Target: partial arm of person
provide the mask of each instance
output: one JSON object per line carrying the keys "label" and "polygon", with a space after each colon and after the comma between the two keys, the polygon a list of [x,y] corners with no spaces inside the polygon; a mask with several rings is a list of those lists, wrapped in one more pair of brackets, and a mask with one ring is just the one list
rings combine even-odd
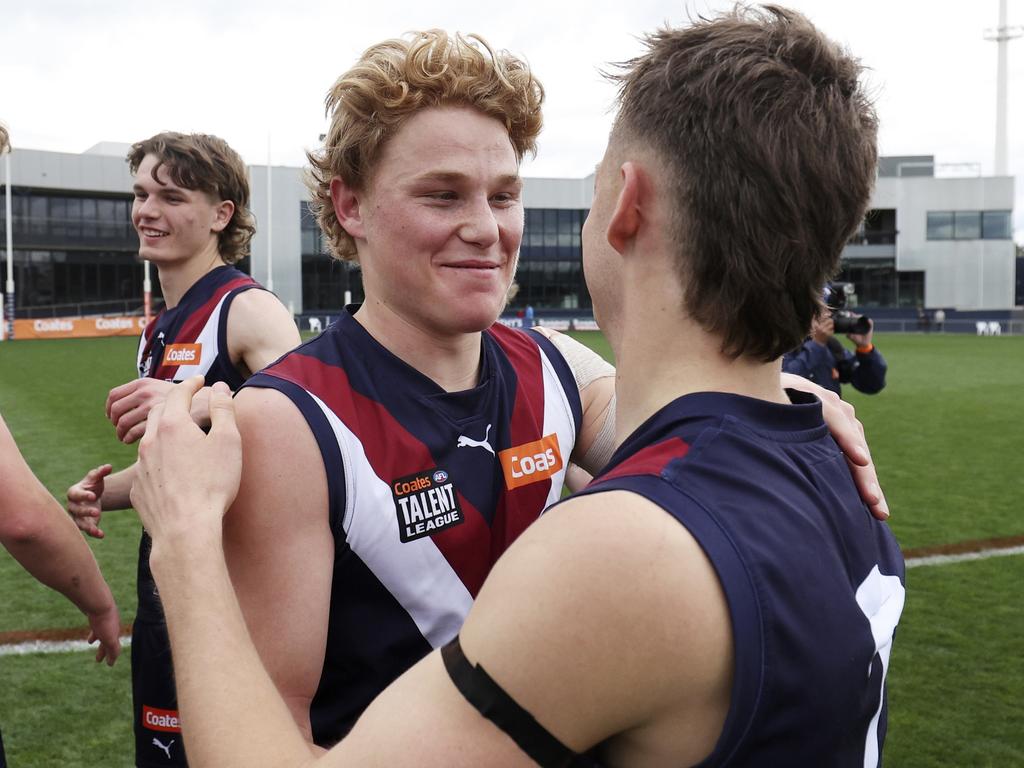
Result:
{"label": "partial arm of person", "polygon": [[848,334],[848,338],[856,345],[855,354],[847,353],[857,363],[851,367],[848,380],[857,390],[866,394],[876,394],[884,388],[886,382],[887,364],[884,358],[873,344],[873,321],[868,318],[869,328],[867,334]]}
{"label": "partial arm of person", "polygon": [[[313,742],[308,709],[320,681],[325,653],[334,558],[334,542],[328,521],[327,481],[323,461],[311,430],[295,405],[280,392],[262,388],[244,388],[234,399],[244,458],[240,490],[224,522],[224,548],[232,581],[255,646],[276,686],[286,700],[307,741]],[[216,465],[228,459],[212,458]]]}
{"label": "partial arm of person", "polygon": [[232,302],[228,318],[227,331],[229,353],[233,362],[248,375],[259,371],[301,343],[301,337],[292,315],[275,295],[267,291],[252,289],[238,294]]}
{"label": "partial arm of person", "polygon": [[[732,641],[727,605],[711,564],[686,530],[653,504],[634,495],[620,492],[585,497],[563,504],[527,530],[494,567],[463,628],[461,642],[468,660],[481,666],[521,706],[567,747],[579,753],[610,739],[605,749],[615,763],[630,764],[640,753],[691,765],[711,752],[723,726],[731,695]],[[437,651],[403,675],[371,704],[347,738],[326,754],[314,758],[247,634],[223,558],[220,518],[233,492],[229,458],[237,466],[238,434],[232,434],[229,402],[214,402],[212,432],[206,437],[188,419],[184,394],[168,398],[167,412],[152,420],[140,453],[141,471],[132,497],[154,539],[151,562],[162,596],[176,662],[178,697],[190,762],[195,768],[230,766],[529,766],[535,764],[508,735],[478,713],[455,688]],[[191,481],[181,494],[166,494],[163,489],[187,476]]]}
{"label": "partial arm of person", "polygon": [[810,379],[830,374],[835,365],[833,356],[825,345],[812,339],[807,339],[801,346],[784,356],[783,361],[783,371],[806,379]]}
{"label": "partial arm of person", "polygon": [[95,659],[112,665],[119,655],[120,616],[111,592],[101,573],[89,547],[54,498],[50,495],[31,471],[18,449],[4,422],[0,417],[0,470],[5,480],[5,491],[0,497],[0,541],[16,560],[36,579],[67,597],[87,617],[90,627],[89,642],[100,641]]}
{"label": "partial arm of person", "polygon": [[[301,343],[301,338],[293,318],[277,297],[266,291],[252,289],[238,294],[231,303],[228,315],[227,335],[229,357],[246,377],[263,368]],[[174,383],[147,377],[130,381],[111,390],[105,405],[107,417],[115,426],[118,439],[127,444],[137,441],[145,431],[146,418],[153,407],[163,401]],[[209,387],[204,387],[192,400],[192,416],[198,425],[209,426]]]}
{"label": "partial arm of person", "polygon": [[88,535],[101,540],[106,535],[99,526],[102,511],[130,508],[130,492],[136,469],[136,464],[112,474],[111,464],[104,464],[90,470],[81,480],[70,487],[67,493],[67,509],[78,528]]}
{"label": "partial arm of person", "polygon": [[617,446],[615,435],[615,368],[592,350],[571,337],[538,325],[533,329],[548,338],[563,356],[573,373],[581,397],[582,415],[579,436],[571,457],[575,468],[569,473],[568,480],[571,490],[580,490],[598,472],[607,464]]}

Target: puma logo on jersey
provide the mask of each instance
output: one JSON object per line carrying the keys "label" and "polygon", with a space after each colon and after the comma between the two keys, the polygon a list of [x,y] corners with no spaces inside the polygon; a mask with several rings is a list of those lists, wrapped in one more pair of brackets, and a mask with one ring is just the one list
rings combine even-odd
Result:
{"label": "puma logo on jersey", "polygon": [[487,441],[492,424],[488,424],[485,432],[485,436],[482,441],[478,441],[464,435],[459,437],[457,444],[457,448],[466,447],[477,447],[485,449],[494,456],[495,452],[491,445]]}
{"label": "puma logo on jersey", "polygon": [[198,343],[183,343],[181,344],[173,344],[166,347],[163,360],[163,363],[167,365],[195,365],[200,363],[201,355],[202,345]]}
{"label": "puma logo on jersey", "polygon": [[166,754],[168,759],[171,759],[170,751],[170,747],[176,742],[173,738],[166,746],[157,738],[153,738],[152,743],[153,745],[158,747],[163,750]]}
{"label": "puma logo on jersey", "polygon": [[563,460],[560,453],[557,434],[552,433],[539,440],[513,447],[499,452],[498,456],[504,472],[506,487],[510,489],[544,480],[558,472],[563,466]]}

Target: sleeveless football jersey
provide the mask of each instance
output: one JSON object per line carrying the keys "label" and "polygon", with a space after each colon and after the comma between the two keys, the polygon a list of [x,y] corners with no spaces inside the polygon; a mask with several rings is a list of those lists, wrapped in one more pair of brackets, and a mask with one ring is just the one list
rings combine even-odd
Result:
{"label": "sleeveless football jersey", "polygon": [[[162,310],[147,326],[140,339],[137,357],[139,376],[178,382],[197,374],[204,375],[207,386],[221,380],[234,390],[245,380],[230,359],[227,342],[227,319],[231,302],[243,291],[262,287],[249,276],[231,266],[221,266],[206,274],[193,284],[174,308]],[[151,538],[144,529],[140,542],[137,576],[138,609],[132,631],[132,678],[137,767],[187,765],[180,728],[172,662],[164,615],[150,567]]]}
{"label": "sleeveless football jersey", "polygon": [[222,266],[210,271],[188,289],[176,307],[162,310],[147,326],[139,340],[137,364],[140,378],[148,377],[177,382],[202,373],[206,378],[206,386],[222,380],[234,391],[245,380],[230,359],[227,346],[227,320],[230,304],[239,293],[261,286],[248,275],[231,266]]}
{"label": "sleeveless football jersey", "polygon": [[316,743],[331,745],[343,736],[366,706],[387,685],[426,654],[454,638],[490,568],[512,541],[560,496],[569,457],[576,442],[581,416],[580,395],[568,364],[545,337],[496,325],[482,334],[481,372],[478,387],[451,394],[386,350],[347,311],[323,333],[248,380],[246,386],[272,387],[290,398],[302,412],[320,448],[328,480],[329,520],[336,545],[325,666],[310,713]]}
{"label": "sleeveless football jersey", "polygon": [[820,404],[811,396],[791,391],[792,406],[718,393],[698,393],[679,398],[651,417],[621,445],[605,469],[582,493],[627,490],[647,498],[678,520],[697,540],[715,568],[729,605],[734,639],[735,669],[730,710],[715,751],[701,766],[878,766],[886,728],[885,680],[894,632],[904,605],[904,561],[889,526],[874,519],[861,502],[845,460],[822,421]]}

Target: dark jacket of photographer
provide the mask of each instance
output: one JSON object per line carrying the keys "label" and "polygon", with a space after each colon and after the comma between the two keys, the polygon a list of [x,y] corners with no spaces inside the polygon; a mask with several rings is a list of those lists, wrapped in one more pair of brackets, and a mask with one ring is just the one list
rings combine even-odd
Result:
{"label": "dark jacket of photographer", "polygon": [[854,354],[833,336],[824,345],[809,337],[797,350],[785,355],[783,361],[783,371],[802,376],[841,395],[841,383],[849,383],[857,390],[866,394],[876,394],[884,388],[888,363],[872,343],[865,347],[858,347]]}

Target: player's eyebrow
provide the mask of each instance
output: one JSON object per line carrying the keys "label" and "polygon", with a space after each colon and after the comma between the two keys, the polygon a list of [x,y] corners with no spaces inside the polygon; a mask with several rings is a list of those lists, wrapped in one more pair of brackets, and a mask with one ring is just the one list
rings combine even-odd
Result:
{"label": "player's eyebrow", "polygon": [[[430,171],[411,178],[414,183],[430,182],[441,183],[453,183],[464,182],[469,178],[468,175],[457,171]],[[496,179],[497,184],[501,186],[511,185],[522,186],[522,177],[518,174],[503,174]]]}

